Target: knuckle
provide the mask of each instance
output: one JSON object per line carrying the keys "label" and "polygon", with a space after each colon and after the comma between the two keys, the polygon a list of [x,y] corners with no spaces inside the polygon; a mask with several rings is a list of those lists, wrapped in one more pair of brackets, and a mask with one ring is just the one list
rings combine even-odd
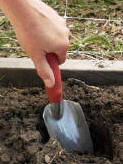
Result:
{"label": "knuckle", "polygon": [[66,21],[67,20],[63,19],[63,23],[66,27]]}
{"label": "knuckle", "polygon": [[67,32],[67,36],[70,32],[70,30],[66,25],[65,30],[66,34]]}
{"label": "knuckle", "polygon": [[62,22],[64,26],[65,24],[66,26],[66,20],[62,17],[60,17],[61,24]]}
{"label": "knuckle", "polygon": [[67,29],[67,33],[70,33],[70,30],[67,26],[66,31]]}
{"label": "knuckle", "polygon": [[69,40],[67,38],[64,44],[64,49],[67,50],[68,50],[69,46]]}
{"label": "knuckle", "polygon": [[66,58],[66,54],[64,57],[63,55],[63,62],[65,62]]}
{"label": "knuckle", "polygon": [[67,39],[66,46],[68,49],[70,44],[70,43],[69,39]]}
{"label": "knuckle", "polygon": [[63,49],[65,50],[68,49],[69,45],[69,39],[68,38],[64,38],[59,46]]}
{"label": "knuckle", "polygon": [[60,64],[64,63],[66,59],[66,54],[64,53],[65,54],[61,56],[60,60]]}

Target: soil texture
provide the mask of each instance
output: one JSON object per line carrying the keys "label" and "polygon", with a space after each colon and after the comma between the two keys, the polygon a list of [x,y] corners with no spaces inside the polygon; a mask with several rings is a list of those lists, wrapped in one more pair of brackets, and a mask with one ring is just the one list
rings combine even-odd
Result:
{"label": "soil texture", "polygon": [[86,117],[89,127],[94,146],[94,154],[92,155],[87,154],[67,153],[54,139],[50,139],[43,120],[42,116],[44,108],[48,103],[48,99],[44,88],[16,88],[10,87],[6,88],[2,87],[0,89],[0,164],[84,164],[88,163],[105,164],[119,164],[123,163],[123,86],[115,87],[114,86],[108,87],[100,87],[90,86],[79,80],[73,79],[69,79],[63,83],[64,99],[68,99],[80,103]]}

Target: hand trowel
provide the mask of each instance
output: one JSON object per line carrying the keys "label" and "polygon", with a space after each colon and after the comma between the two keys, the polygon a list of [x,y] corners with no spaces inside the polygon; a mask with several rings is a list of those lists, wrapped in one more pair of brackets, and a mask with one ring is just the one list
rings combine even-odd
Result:
{"label": "hand trowel", "polygon": [[46,88],[46,89],[50,103],[45,107],[43,115],[44,121],[48,131],[49,135],[58,141],[64,149],[65,148],[68,152],[72,152],[89,153],[93,153],[93,145],[88,126],[82,109],[79,103],[67,100],[63,100],[62,91],[62,86],[60,69],[59,68],[57,56],[54,54],[47,54],[47,59],[50,66],[54,74],[55,80],[55,86],[52,88]]}

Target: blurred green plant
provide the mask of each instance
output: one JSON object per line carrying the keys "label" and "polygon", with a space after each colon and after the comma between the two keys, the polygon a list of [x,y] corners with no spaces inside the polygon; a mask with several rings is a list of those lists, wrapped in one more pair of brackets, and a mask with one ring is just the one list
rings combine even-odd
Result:
{"label": "blurred green plant", "polygon": [[3,18],[0,22],[0,26],[10,26],[10,22],[4,15]]}
{"label": "blurred green plant", "polygon": [[[68,0],[68,7],[67,14],[68,16],[72,16],[79,17],[79,19],[71,19],[67,20],[67,24],[68,24],[74,37],[71,40],[70,49],[68,50],[75,50],[77,49],[85,51],[104,51],[102,50],[109,51],[123,51],[123,46],[122,33],[120,28],[117,29],[117,27],[122,27],[122,23],[121,22],[118,18],[118,16],[122,18],[123,18],[122,10],[123,12],[122,4],[123,0]],[[18,43],[16,40],[15,33],[12,28],[9,21],[4,15],[0,16],[0,47],[15,47],[20,45]],[[65,7],[65,0],[43,0],[44,2],[48,4],[56,10],[63,16],[64,15]],[[4,55],[6,56],[13,55],[21,57],[26,56],[25,52],[21,50],[13,49],[4,49],[0,48],[0,56]],[[110,24],[103,22],[85,20],[81,19],[84,17],[107,18],[108,20],[110,16],[110,18],[117,19],[114,23],[111,22]],[[117,26],[115,30],[115,27],[112,26]],[[106,56],[105,52],[103,55]]]}
{"label": "blurred green plant", "polygon": [[91,44],[95,44],[104,48],[111,50],[112,49],[112,45],[107,35],[103,34],[94,34],[85,38],[84,39],[82,42],[82,43],[87,45],[88,43],[88,45]]}

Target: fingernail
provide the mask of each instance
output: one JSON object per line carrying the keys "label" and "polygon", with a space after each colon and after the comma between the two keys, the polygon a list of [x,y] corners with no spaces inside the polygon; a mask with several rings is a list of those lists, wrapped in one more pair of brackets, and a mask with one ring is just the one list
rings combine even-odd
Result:
{"label": "fingernail", "polygon": [[53,85],[51,80],[47,79],[45,81],[44,79],[45,86],[49,88],[53,88]]}

